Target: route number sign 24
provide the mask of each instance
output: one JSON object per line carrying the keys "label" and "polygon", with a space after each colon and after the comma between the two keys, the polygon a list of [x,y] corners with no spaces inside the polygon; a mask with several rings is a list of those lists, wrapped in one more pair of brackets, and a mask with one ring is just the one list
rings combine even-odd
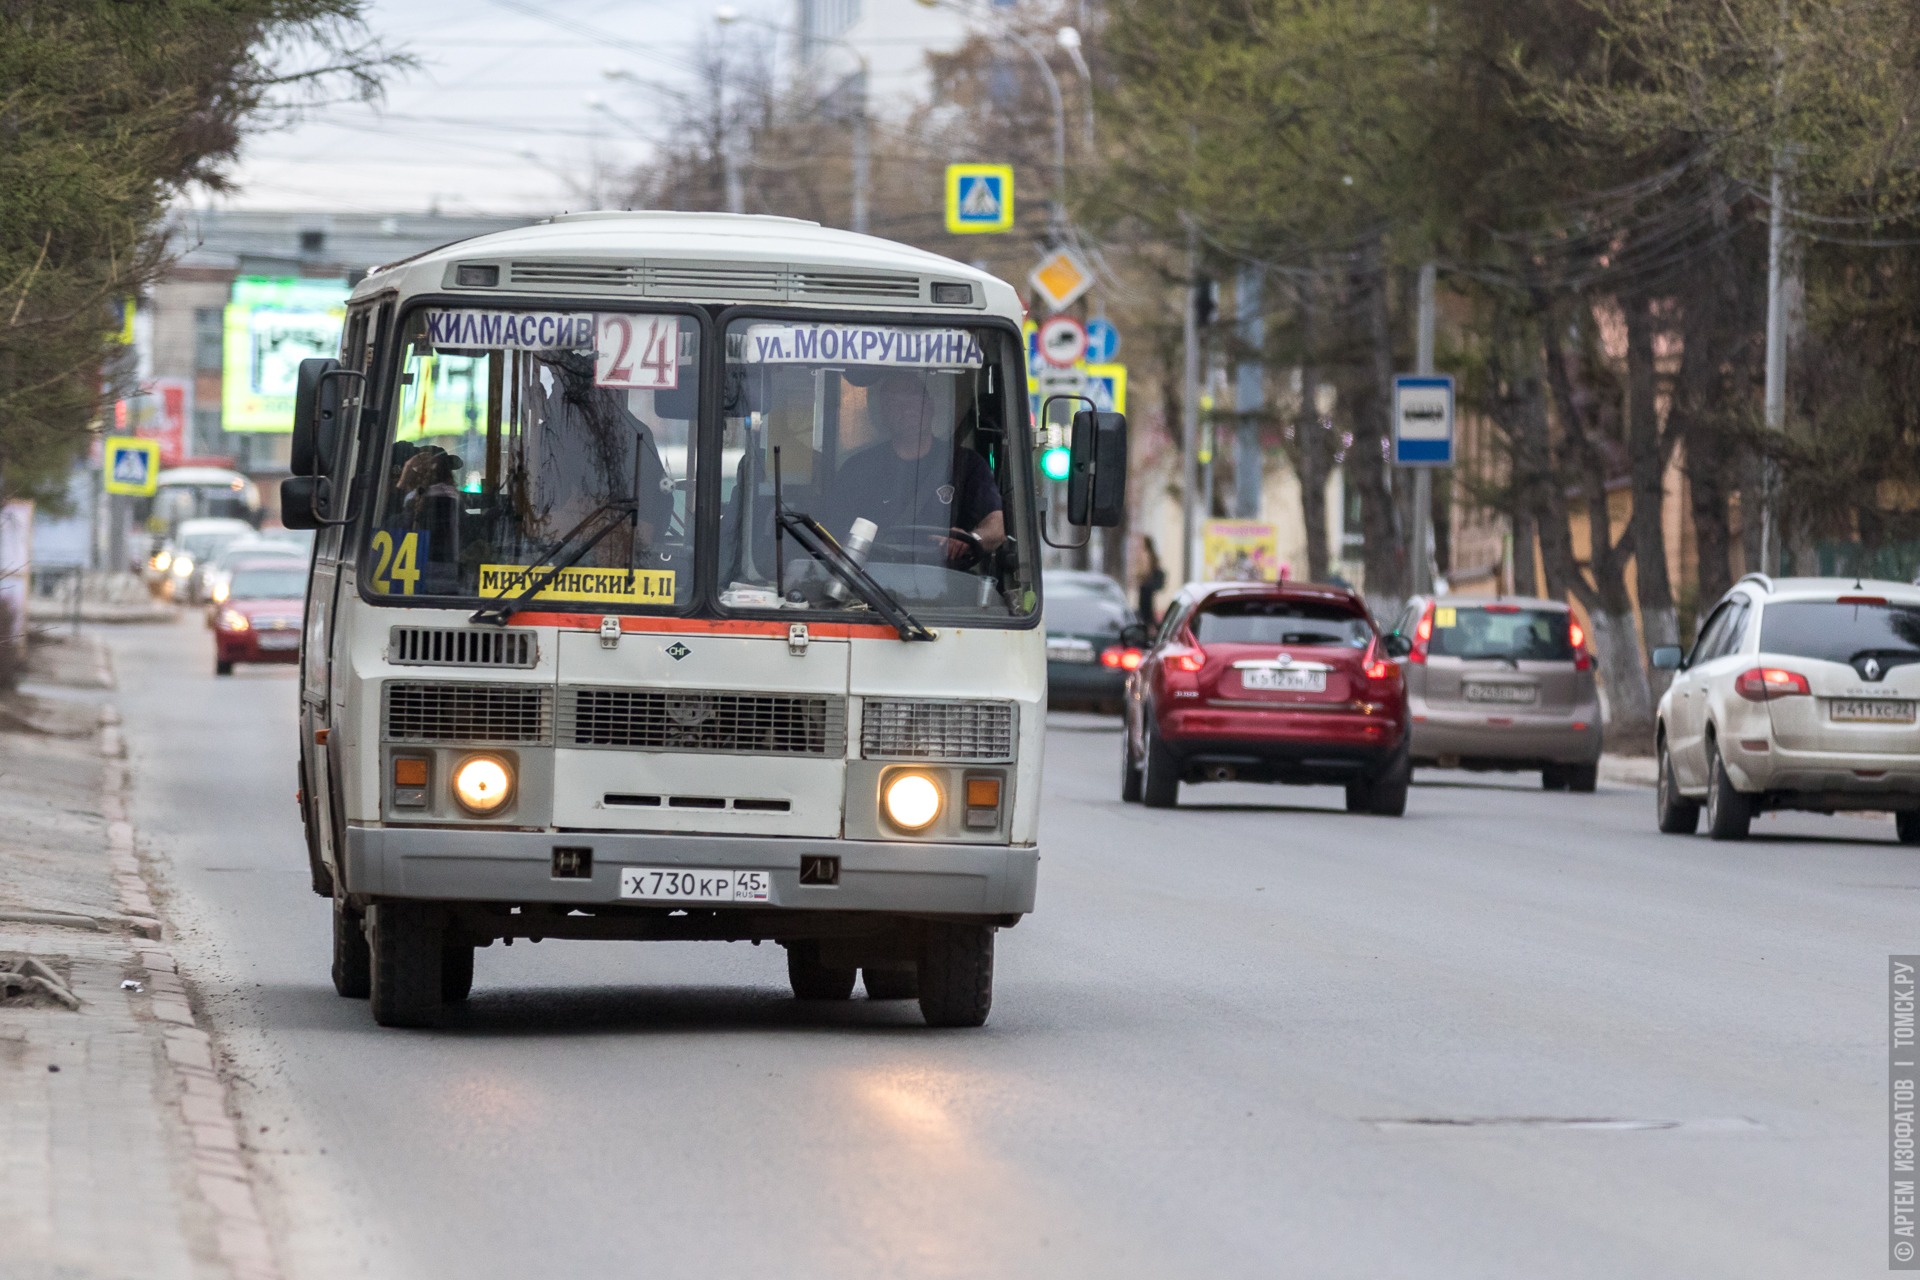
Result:
{"label": "route number sign 24", "polygon": [[595,385],[608,388],[650,390],[677,390],[679,341],[678,317],[603,313],[597,316]]}

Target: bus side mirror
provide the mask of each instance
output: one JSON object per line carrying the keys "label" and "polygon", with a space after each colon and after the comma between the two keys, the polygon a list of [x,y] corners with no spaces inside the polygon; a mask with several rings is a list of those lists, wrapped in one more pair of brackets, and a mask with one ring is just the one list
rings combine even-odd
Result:
{"label": "bus side mirror", "polygon": [[327,478],[318,476],[295,476],[281,481],[280,490],[281,522],[289,530],[311,530],[320,528],[324,522],[323,513],[332,484]]}
{"label": "bus side mirror", "polygon": [[1653,667],[1658,670],[1677,670],[1682,666],[1683,651],[1677,646],[1662,646],[1652,649],[1651,658]]}
{"label": "bus side mirror", "polygon": [[357,371],[344,368],[336,358],[309,358],[301,361],[297,377],[294,419],[292,426],[290,469],[296,476],[332,475],[340,466],[345,416],[343,385],[349,380],[364,381],[364,375]]}
{"label": "bus side mirror", "polygon": [[1126,420],[1122,414],[1084,409],[1073,416],[1071,430],[1071,468],[1068,479],[1068,522],[1074,526],[1114,527],[1123,521],[1126,501],[1127,459]]}

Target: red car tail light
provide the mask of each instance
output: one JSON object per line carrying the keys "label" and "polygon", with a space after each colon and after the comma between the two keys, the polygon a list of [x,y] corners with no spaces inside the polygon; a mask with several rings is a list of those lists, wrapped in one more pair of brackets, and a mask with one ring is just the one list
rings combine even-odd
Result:
{"label": "red car tail light", "polygon": [[1887,600],[1883,597],[1863,596],[1841,596],[1835,602],[1840,605],[1873,606],[1886,606]]}
{"label": "red car tail light", "polygon": [[1763,702],[1787,696],[1812,694],[1809,683],[1803,675],[1786,669],[1756,667],[1741,673],[1735,680],[1736,693],[1750,701]]}
{"label": "red car tail light", "polygon": [[1398,665],[1388,659],[1380,659],[1369,664],[1365,669],[1366,678],[1373,681],[1385,681],[1393,679],[1398,673]]}
{"label": "red car tail light", "polygon": [[1591,653],[1585,648],[1585,634],[1584,629],[1577,620],[1569,616],[1568,627],[1568,639],[1574,655],[1574,663],[1577,671],[1586,671],[1591,669],[1593,664]]}
{"label": "red car tail light", "polygon": [[1113,646],[1105,649],[1100,656],[1100,662],[1105,667],[1127,671],[1137,670],[1144,656],[1142,651],[1136,648]]}
{"label": "red car tail light", "polygon": [[1428,656],[1428,646],[1432,637],[1433,625],[1434,605],[1430,602],[1424,609],[1416,625],[1411,651],[1408,656],[1412,663],[1425,664]]}
{"label": "red car tail light", "polygon": [[1205,665],[1206,659],[1204,651],[1190,648],[1170,649],[1166,656],[1167,665],[1174,670],[1187,673],[1196,673],[1202,670]]}

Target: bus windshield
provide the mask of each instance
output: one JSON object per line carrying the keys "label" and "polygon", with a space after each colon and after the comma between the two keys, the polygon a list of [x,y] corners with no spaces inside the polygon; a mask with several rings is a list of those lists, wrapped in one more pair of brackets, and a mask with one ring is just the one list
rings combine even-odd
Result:
{"label": "bus windshield", "polygon": [[832,572],[793,540],[776,534],[775,493],[787,512],[811,517],[857,558],[884,590],[918,613],[1009,617],[1032,613],[1036,562],[1020,423],[1025,413],[1009,375],[1018,351],[1013,336],[988,327],[750,318],[732,323],[727,332],[719,561],[721,603],[734,608],[777,607],[779,602],[828,609],[867,607]]}
{"label": "bus windshield", "polygon": [[675,608],[692,599],[693,468],[698,413],[699,325],[690,316],[658,313],[488,309],[461,306],[415,310],[406,325],[368,544],[361,572],[366,588],[377,595],[494,599],[519,595],[555,563],[573,562],[532,601]]}

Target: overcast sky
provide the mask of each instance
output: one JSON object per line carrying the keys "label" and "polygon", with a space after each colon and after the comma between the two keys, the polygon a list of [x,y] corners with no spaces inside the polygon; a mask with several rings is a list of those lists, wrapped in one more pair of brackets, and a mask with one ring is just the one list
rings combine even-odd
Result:
{"label": "overcast sky", "polygon": [[[607,70],[684,87],[697,39],[715,29],[714,12],[725,5],[704,0],[372,0],[368,19],[373,32],[421,60],[419,69],[391,80],[383,103],[328,105],[293,128],[256,136],[247,143],[234,173],[239,190],[212,202],[225,207],[378,211],[541,212],[590,206],[587,186],[597,159],[603,171],[640,164],[668,127],[663,97],[605,77]],[[792,0],[733,0],[733,9],[776,26],[792,22]]]}

